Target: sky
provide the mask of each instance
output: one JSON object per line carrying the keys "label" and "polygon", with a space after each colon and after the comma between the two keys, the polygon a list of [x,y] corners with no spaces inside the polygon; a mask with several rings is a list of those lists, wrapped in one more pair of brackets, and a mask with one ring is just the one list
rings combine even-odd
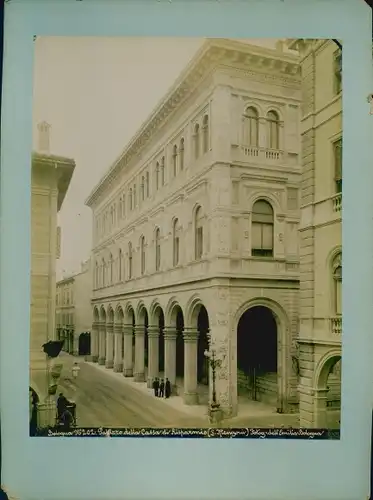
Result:
{"label": "sky", "polygon": [[[73,158],[77,164],[61,210],[58,216],[58,222],[61,227],[61,256],[57,263],[57,279],[80,271],[80,264],[90,257],[92,234],[92,210],[84,205],[85,200],[127,144],[203,43],[205,39],[193,38],[67,37],[38,37],[35,42],[33,104],[34,149],[37,149],[38,140],[36,129],[38,123],[45,121],[51,125],[50,136],[50,153]],[[258,45],[274,47],[276,39],[246,40]]]}

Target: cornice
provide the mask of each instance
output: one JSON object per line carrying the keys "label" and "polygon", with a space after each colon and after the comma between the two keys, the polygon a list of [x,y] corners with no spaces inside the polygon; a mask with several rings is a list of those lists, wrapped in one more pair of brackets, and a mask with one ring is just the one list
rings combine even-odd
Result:
{"label": "cornice", "polygon": [[281,75],[287,75],[288,79],[295,76],[299,70],[298,57],[292,54],[288,54],[277,50],[260,47],[232,40],[220,39],[210,39],[204,44],[181,74],[172,87],[155,108],[149,117],[140,128],[123,152],[115,161],[106,174],[96,186],[86,201],[86,205],[91,206],[97,201],[107,186],[113,182],[119,171],[126,167],[133,158],[139,155],[144,146],[151,138],[155,131],[159,129],[168,117],[194,90],[202,79],[206,77],[206,74],[222,64],[229,66],[237,64],[251,69],[250,74],[255,75],[254,67],[257,72],[274,72],[272,78],[277,78]]}

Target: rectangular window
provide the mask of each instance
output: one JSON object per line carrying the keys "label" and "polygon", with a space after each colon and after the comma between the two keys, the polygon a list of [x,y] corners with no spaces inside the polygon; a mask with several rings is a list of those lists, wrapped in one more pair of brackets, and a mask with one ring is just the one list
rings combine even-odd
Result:
{"label": "rectangular window", "polygon": [[268,224],[258,223],[254,222],[252,225],[252,256],[272,257],[273,253],[273,224]]}
{"label": "rectangular window", "polygon": [[334,54],[334,91],[336,95],[342,91],[342,53],[341,49],[338,49]]}
{"label": "rectangular window", "polygon": [[341,193],[342,191],[342,139],[337,140],[333,145],[334,151],[334,170],[335,190],[336,194]]}
{"label": "rectangular window", "polygon": [[287,208],[290,210],[294,210],[298,208],[298,189],[294,188],[288,188],[287,191]]}

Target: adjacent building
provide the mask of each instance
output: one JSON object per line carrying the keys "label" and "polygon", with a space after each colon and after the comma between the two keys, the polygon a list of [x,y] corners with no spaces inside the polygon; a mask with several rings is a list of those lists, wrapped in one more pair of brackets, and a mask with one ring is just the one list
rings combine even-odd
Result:
{"label": "adjacent building", "polygon": [[[298,374],[294,361],[297,355],[299,280],[298,234],[300,217],[299,188],[301,182],[300,129],[301,81],[298,55],[290,52],[279,43],[274,50],[232,40],[210,39],[203,46],[85,202],[93,211],[93,244],[91,260],[93,278],[92,359],[136,380],[150,383],[158,375],[169,378],[175,392],[183,396],[185,404],[206,403],[211,378],[205,350],[214,350],[221,362],[216,381],[217,397],[227,417],[237,415],[240,401],[251,399],[267,402],[281,412],[296,411],[298,407]],[[336,200],[330,193],[331,214],[335,215]]]}
{"label": "adjacent building", "polygon": [[90,332],[92,323],[92,309],[91,305],[92,283],[92,278],[90,260],[81,264],[81,271],[78,273],[63,279],[57,282],[56,305],[56,324],[57,338],[65,340],[63,349],[67,352],[77,356],[81,350],[79,348],[83,338],[82,334]]}
{"label": "adjacent building", "polygon": [[72,159],[49,154],[49,125],[42,122],[39,126],[39,152],[32,153],[31,190],[31,284],[30,359],[30,384],[42,400],[47,396],[49,382],[48,378],[46,357],[41,346],[46,342],[55,338],[56,262],[58,256],[60,232],[57,226],[57,213],[61,208],[73,174],[75,164]]}
{"label": "adjacent building", "polygon": [[339,420],[341,376],[342,286],[341,214],[342,203],[342,50],[334,40],[301,40],[291,40],[289,47],[298,48],[301,58],[302,89],[303,93],[301,131],[302,153],[300,251],[300,303],[299,364],[300,425],[306,427],[324,427],[331,424],[331,419]]}

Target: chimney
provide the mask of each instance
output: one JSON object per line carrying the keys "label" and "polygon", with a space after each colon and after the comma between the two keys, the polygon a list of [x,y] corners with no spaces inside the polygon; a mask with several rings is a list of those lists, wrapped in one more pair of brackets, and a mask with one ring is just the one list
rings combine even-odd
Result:
{"label": "chimney", "polygon": [[39,139],[38,150],[39,152],[48,154],[50,151],[50,131],[51,125],[44,121],[38,124]]}

